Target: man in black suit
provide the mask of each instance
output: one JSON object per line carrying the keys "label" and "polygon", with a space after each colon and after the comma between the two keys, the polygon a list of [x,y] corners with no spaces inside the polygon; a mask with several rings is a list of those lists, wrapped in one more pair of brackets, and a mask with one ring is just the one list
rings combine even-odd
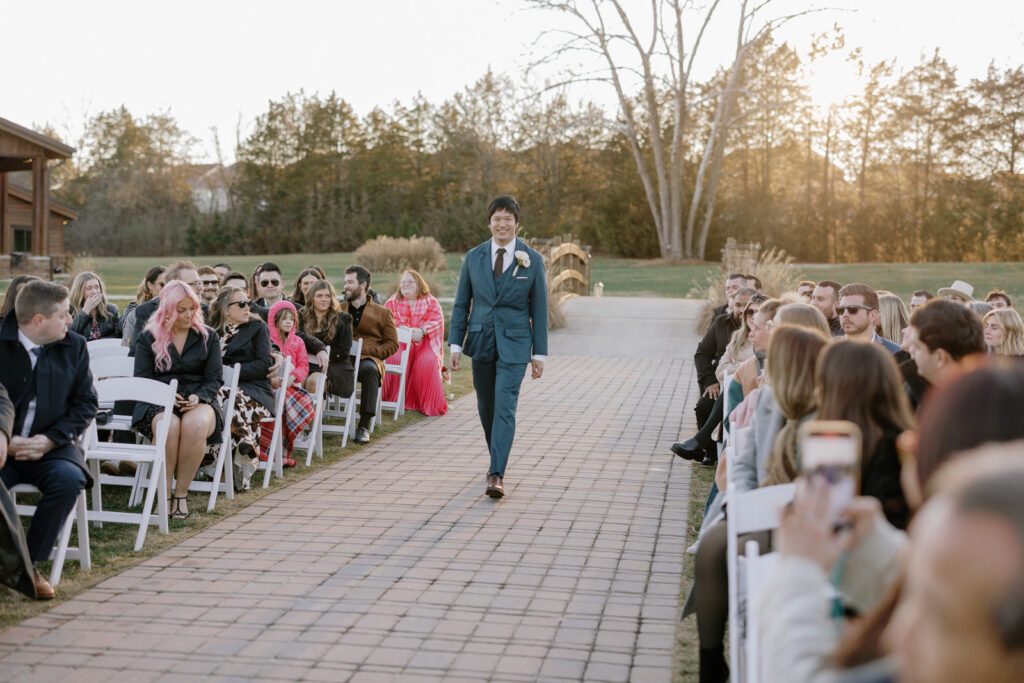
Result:
{"label": "man in black suit", "polygon": [[[70,323],[68,290],[64,286],[40,280],[27,283],[19,292],[13,315],[6,316],[0,328],[0,382],[8,392],[14,407],[14,418],[5,454],[0,459],[0,478],[9,489],[20,483],[33,484],[42,492],[28,535],[28,547],[33,564],[47,560],[62,526],[82,489],[93,485],[82,453],[75,441],[96,414],[97,402],[84,338],[67,330]],[[52,587],[35,571],[37,598],[46,599],[54,596]]]}

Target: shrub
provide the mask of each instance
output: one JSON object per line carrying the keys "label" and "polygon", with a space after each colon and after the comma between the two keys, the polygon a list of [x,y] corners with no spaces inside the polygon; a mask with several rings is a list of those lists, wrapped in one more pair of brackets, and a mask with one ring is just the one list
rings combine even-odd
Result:
{"label": "shrub", "polygon": [[424,237],[397,238],[386,236],[380,236],[363,244],[355,251],[355,262],[369,269],[372,273],[383,272],[400,272],[406,269],[415,269],[426,277],[427,273],[446,269],[444,253],[438,241],[432,237]]}

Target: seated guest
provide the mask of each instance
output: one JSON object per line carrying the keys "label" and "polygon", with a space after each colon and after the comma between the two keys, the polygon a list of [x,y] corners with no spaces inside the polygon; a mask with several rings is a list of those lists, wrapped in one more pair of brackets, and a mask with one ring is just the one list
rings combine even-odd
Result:
{"label": "seated guest", "polygon": [[816,283],[812,281],[801,281],[797,286],[795,290],[800,297],[803,298],[805,303],[810,303],[814,288],[816,287]]}
{"label": "seated guest", "polygon": [[125,345],[130,345],[132,335],[135,329],[136,314],[135,309],[141,304],[158,296],[163,286],[165,267],[157,265],[150,268],[146,273],[137,290],[135,299],[127,305],[121,317],[122,337]]}
{"label": "seated guest", "polygon": [[354,389],[355,373],[350,353],[352,341],[352,319],[348,313],[343,312],[333,286],[326,280],[316,280],[305,294],[310,303],[299,312],[299,331],[331,347],[330,357],[326,364],[321,358],[316,364],[310,363],[310,374],[305,383],[306,391],[315,391],[318,373],[327,372],[326,391],[331,394],[348,398]]}
{"label": "seated guest", "polygon": [[95,273],[84,271],[74,277],[70,292],[71,310],[73,318],[70,329],[83,336],[89,341],[104,338],[120,338],[122,334],[120,314],[116,306],[107,302],[103,283]]}
{"label": "seated guest", "polygon": [[881,337],[890,341],[898,346],[902,343],[903,331],[909,323],[909,315],[905,305],[899,297],[888,292],[883,294],[879,292],[879,323],[875,330]]}
{"label": "seated guest", "polygon": [[257,304],[267,308],[283,299],[283,276],[280,268],[276,263],[268,262],[259,265],[255,268],[252,277],[251,291],[255,293]]}
{"label": "seated guest", "polygon": [[813,290],[810,303],[819,309],[823,314],[828,322],[833,337],[839,337],[843,335],[843,331],[836,308],[840,300],[839,292],[843,288],[838,282],[827,280],[821,280]]}
{"label": "seated guest", "polygon": [[200,297],[203,303],[210,307],[216,298],[220,287],[220,282],[221,278],[215,269],[209,266],[200,266],[197,271],[200,279],[202,291],[201,290]]}
{"label": "seated guest", "polygon": [[974,300],[973,295],[974,287],[968,283],[956,279],[950,287],[940,288],[937,292],[938,298],[955,301],[962,304],[966,304]]}
{"label": "seated guest", "polygon": [[985,302],[977,301],[967,302],[966,306],[980,318],[983,320],[986,314],[995,309],[991,305]]}
{"label": "seated guest", "polygon": [[[204,325],[198,294],[187,284],[179,280],[169,280],[162,290],[158,307],[136,339],[134,375],[167,383],[177,379],[177,402],[172,414],[166,449],[166,472],[172,505],[170,518],[183,520],[188,518],[187,493],[209,444],[220,443],[222,416],[217,400],[217,393],[222,385],[222,355],[216,332]],[[162,407],[144,403],[136,403],[132,428],[147,438],[152,439],[158,422],[163,418]]]}
{"label": "seated guest", "polygon": [[983,335],[990,354],[1010,356],[1019,356],[1024,355],[1024,322],[1016,311],[1011,308],[992,309],[983,317]]}
{"label": "seated guest", "polygon": [[961,303],[937,298],[914,312],[911,317],[906,339],[908,350],[914,360],[920,375],[932,385],[939,384],[959,374],[962,362],[970,355],[986,351],[982,321]]}
{"label": "seated guest", "polygon": [[762,287],[762,282],[756,275],[752,274],[746,274],[745,278],[747,282],[747,286],[753,288],[756,292],[761,293]]}
{"label": "seated guest", "polygon": [[[167,267],[164,273],[164,281],[178,280],[186,283],[193,291],[198,299],[202,294],[202,283],[199,276],[197,266],[190,261],[180,260]],[[136,339],[147,324],[150,317],[156,312],[160,305],[160,296],[158,295],[137,306],[135,310],[135,318],[134,330],[129,341],[130,354],[134,356]],[[207,304],[200,300],[199,308],[203,320],[207,319],[209,314]]]}
{"label": "seated guest", "polygon": [[[275,406],[273,390],[268,375],[272,363],[270,333],[260,317],[249,310],[249,300],[244,290],[234,287],[223,287],[211,307],[210,323],[219,336],[223,366],[241,365],[231,427],[232,446],[249,462],[240,462],[240,486],[245,489],[249,477],[255,471],[260,439],[260,420],[272,420]],[[218,392],[218,401],[223,406],[230,392],[222,386]]]}
{"label": "seated guest", "polygon": [[299,309],[306,305],[305,298],[306,292],[313,283],[318,280],[326,280],[326,276],[319,267],[312,266],[304,269],[300,273],[296,279],[292,293],[289,298],[295,305]]}
{"label": "seated guest", "polygon": [[842,287],[839,293],[840,301],[836,309],[846,339],[854,339],[878,344],[894,355],[899,350],[899,345],[878,335],[875,328],[880,324],[879,299],[875,290],[867,285],[860,283],[853,283]]}
{"label": "seated guest", "polygon": [[714,308],[712,318],[712,320],[725,313],[729,310],[731,301],[737,292],[741,289],[747,287],[746,277],[741,273],[731,273],[726,277],[724,289],[726,302]]}
{"label": "seated guest", "polygon": [[369,426],[375,416],[381,382],[384,376],[384,360],[398,351],[399,347],[394,320],[390,310],[370,299],[367,294],[370,284],[371,273],[361,266],[355,265],[345,269],[344,284],[345,303],[341,304],[341,309],[352,316],[353,338],[363,340],[361,360],[356,374],[361,387],[360,418],[354,441],[361,444],[369,443]]}
{"label": "seated guest", "polygon": [[[286,389],[285,410],[282,435],[284,448],[283,466],[292,468],[297,464],[291,456],[294,441],[315,418],[315,411],[312,397],[302,387],[309,373],[308,356],[304,342],[297,334],[297,313],[293,303],[284,299],[271,306],[268,316],[270,321],[269,330],[271,341],[276,350],[292,360],[291,383]],[[272,385],[276,390],[282,386],[283,378],[274,376],[271,380]],[[272,427],[269,434],[264,429],[264,442],[269,449],[272,438]],[[265,451],[260,459],[267,459]]]}
{"label": "seated guest", "polygon": [[[428,416],[444,415],[448,408],[441,377],[443,362],[444,317],[439,301],[431,295],[428,285],[416,270],[407,270],[401,276],[398,292],[387,300],[384,306],[392,312],[396,327],[412,329],[412,339],[406,372],[405,409],[419,411]],[[383,388],[384,400],[396,401],[400,379],[394,374],[385,377]],[[387,360],[392,363],[399,363],[400,351]]]}
{"label": "seated guest", "polygon": [[698,377],[698,385],[700,396],[694,408],[699,428],[704,426],[710,417],[721,390],[715,374],[715,370],[733,334],[741,325],[741,313],[756,292],[751,288],[742,288],[732,297],[730,307],[726,313],[715,318],[697,347],[694,356],[694,362]]}
{"label": "seated guest", "polygon": [[1012,308],[1012,303],[1008,294],[1002,290],[992,290],[986,295],[985,302],[991,305],[995,309]]}
{"label": "seated guest", "polygon": [[[60,530],[83,488],[91,487],[92,483],[83,455],[75,441],[94,417],[98,407],[85,341],[81,336],[68,333],[70,300],[68,290],[62,285],[35,279],[22,282],[13,313],[6,316],[0,326],[0,384],[5,388],[14,409],[14,416],[0,453],[0,478],[8,489],[22,482],[36,486],[42,493],[28,533],[28,550],[34,565],[48,560]],[[49,599],[54,596],[53,587],[34,570],[37,599]]]}
{"label": "seated guest", "polygon": [[11,280],[6,289],[3,301],[0,305],[0,321],[6,318],[14,309],[16,298],[21,287],[27,282],[41,279],[36,276],[30,275],[18,275]]}
{"label": "seated guest", "polygon": [[212,267],[218,276],[218,280],[222,282],[228,274],[232,272],[231,267],[226,263],[221,262],[214,265]]}
{"label": "seated guest", "polygon": [[935,295],[926,290],[918,290],[913,292],[910,303],[910,313],[916,310],[935,297]]}

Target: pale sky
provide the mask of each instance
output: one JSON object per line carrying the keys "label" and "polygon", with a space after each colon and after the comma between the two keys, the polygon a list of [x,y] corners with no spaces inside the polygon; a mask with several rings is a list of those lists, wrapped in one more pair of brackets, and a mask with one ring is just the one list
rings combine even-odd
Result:
{"label": "pale sky", "polygon": [[[124,104],[135,117],[167,110],[201,142],[195,150],[197,160],[215,159],[210,128],[218,127],[226,160],[233,159],[236,124],[241,121],[243,135],[270,100],[301,89],[326,95],[333,89],[360,114],[398,100],[408,102],[418,91],[437,104],[492,70],[520,80],[536,34],[559,21],[553,15],[524,10],[520,0],[299,0],[279,1],[177,0],[173,3],[64,0],[0,0],[6,66],[0,116],[30,127],[52,125],[74,145],[86,118]],[[894,57],[906,67],[936,48],[957,67],[962,81],[983,75],[990,60],[1003,67],[1024,64],[1024,1],[1012,0],[777,0],[778,11],[815,5],[858,9],[854,12],[826,12],[789,23],[778,36],[804,47],[812,34],[838,23],[846,29],[847,47],[862,46],[870,61]],[[722,0],[722,10],[698,60],[702,77],[730,59],[734,46],[734,0]],[[575,98],[611,104],[608,93],[595,87],[574,92]],[[626,0],[642,14],[647,0]]]}

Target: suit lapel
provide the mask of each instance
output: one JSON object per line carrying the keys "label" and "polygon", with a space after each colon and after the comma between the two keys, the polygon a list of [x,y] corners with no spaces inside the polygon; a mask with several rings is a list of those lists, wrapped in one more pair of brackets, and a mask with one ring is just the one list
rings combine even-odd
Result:
{"label": "suit lapel", "polygon": [[478,268],[483,274],[482,278],[484,282],[483,288],[485,293],[490,295],[490,301],[496,301],[497,297],[497,292],[495,280],[493,273],[493,266],[491,262],[491,243],[488,241],[480,246],[478,260],[479,263]]}
{"label": "suit lapel", "polygon": [[514,273],[518,264],[515,258],[515,252],[520,250],[519,238],[517,236],[512,244],[512,260],[508,269],[498,278],[496,300],[508,289],[509,283],[514,277]]}

